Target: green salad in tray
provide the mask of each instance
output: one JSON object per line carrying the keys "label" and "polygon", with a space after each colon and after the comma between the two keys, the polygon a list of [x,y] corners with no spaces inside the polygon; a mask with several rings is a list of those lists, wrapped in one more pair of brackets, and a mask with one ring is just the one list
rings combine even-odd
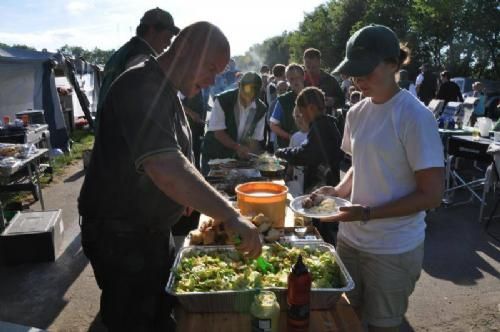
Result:
{"label": "green salad in tray", "polygon": [[262,257],[272,265],[272,269],[262,270],[257,261],[246,259],[236,251],[224,250],[202,251],[191,251],[184,256],[174,271],[175,275],[175,285],[174,289],[177,293],[208,292],[234,290],[244,290],[262,288],[287,287],[287,280],[290,269],[301,253],[313,279],[312,288],[338,288],[342,287],[340,270],[331,253],[305,246],[302,248],[285,246],[278,244],[273,244],[268,246],[263,246]]}

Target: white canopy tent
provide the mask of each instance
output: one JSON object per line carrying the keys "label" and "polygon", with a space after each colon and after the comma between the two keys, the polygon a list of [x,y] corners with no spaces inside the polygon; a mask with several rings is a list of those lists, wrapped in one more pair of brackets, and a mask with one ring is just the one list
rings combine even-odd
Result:
{"label": "white canopy tent", "polygon": [[67,132],[59,98],[56,88],[55,79],[53,69],[56,62],[57,55],[49,52],[40,52],[22,49],[12,48],[0,48],[0,116],[8,116],[13,120],[15,117],[16,113],[30,109],[44,109],[46,123],[48,124],[51,135],[51,143],[53,147],[58,148],[66,149],[68,145],[69,137]]}

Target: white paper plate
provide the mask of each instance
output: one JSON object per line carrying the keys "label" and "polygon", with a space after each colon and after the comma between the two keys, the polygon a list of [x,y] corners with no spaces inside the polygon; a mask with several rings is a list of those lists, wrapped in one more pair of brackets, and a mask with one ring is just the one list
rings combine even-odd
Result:
{"label": "white paper plate", "polygon": [[332,217],[339,214],[339,207],[350,206],[352,205],[350,201],[337,197],[329,196],[325,196],[328,198],[334,199],[337,205],[337,209],[333,211],[325,213],[325,212],[321,213],[317,213],[311,212],[306,209],[302,206],[303,201],[311,195],[303,195],[305,196],[300,196],[293,199],[290,204],[290,208],[295,212],[303,216],[313,218],[327,218]]}

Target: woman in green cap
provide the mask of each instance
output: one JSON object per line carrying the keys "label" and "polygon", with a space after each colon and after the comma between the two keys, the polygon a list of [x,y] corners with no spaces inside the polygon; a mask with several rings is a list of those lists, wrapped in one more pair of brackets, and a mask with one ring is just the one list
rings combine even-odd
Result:
{"label": "woman in green cap", "polygon": [[399,87],[394,76],[408,60],[409,50],[400,47],[399,41],[394,32],[385,26],[371,25],[358,30],[349,40],[346,47],[346,57],[335,71],[350,76],[366,98],[351,108],[347,115],[342,147],[344,151],[352,156],[352,166],[337,187],[323,187],[316,192],[350,199],[354,206],[341,208],[338,215],[324,222],[340,222],[337,243],[338,253],[355,281],[356,287],[348,296],[371,331],[398,331],[408,306],[408,300],[420,275],[424,252],[425,222],[425,211],[440,206],[444,188],[444,162],[443,149],[436,122],[431,112],[408,91]]}

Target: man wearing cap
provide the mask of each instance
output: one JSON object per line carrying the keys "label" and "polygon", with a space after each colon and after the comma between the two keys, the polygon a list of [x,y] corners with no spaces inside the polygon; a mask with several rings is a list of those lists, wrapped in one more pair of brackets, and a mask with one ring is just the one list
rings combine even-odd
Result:
{"label": "man wearing cap", "polygon": [[244,159],[248,158],[248,152],[258,152],[261,148],[259,142],[264,141],[264,136],[266,105],[257,97],[262,85],[262,81],[259,75],[254,72],[247,72],[243,76],[237,89],[227,91],[217,96],[214,105],[209,121],[208,132],[205,137],[203,151],[203,158],[204,172],[208,171],[208,161],[213,159],[238,157]]}
{"label": "man wearing cap", "polygon": [[167,12],[157,7],[153,9],[146,11],[141,19],[139,24],[136,29],[136,35],[114,53],[105,65],[103,81],[100,89],[97,110],[97,123],[100,116],[99,113],[102,108],[105,97],[108,92],[113,81],[122,73],[127,69],[144,61],[150,56],[157,56],[170,45],[172,37],[179,33],[179,28],[175,26],[172,16]]}
{"label": "man wearing cap", "polygon": [[[105,99],[91,159],[78,202],[81,219],[82,247],[92,266],[97,283],[102,290],[100,313],[108,331],[175,331],[175,325],[169,317],[174,301],[164,292],[176,251],[170,230],[187,210],[196,210],[209,216],[222,223],[231,237],[239,236],[242,241],[236,248],[252,257],[260,255],[261,245],[256,228],[239,214],[216,190],[209,185],[193,165],[191,132],[178,93],[191,98],[205,88],[213,84],[215,75],[224,69],[229,60],[230,48],[227,39],[219,28],[207,22],[197,22],[182,30],[169,49],[156,58],[152,57],[120,75],[112,85]],[[198,52],[201,46],[204,52]]]}

